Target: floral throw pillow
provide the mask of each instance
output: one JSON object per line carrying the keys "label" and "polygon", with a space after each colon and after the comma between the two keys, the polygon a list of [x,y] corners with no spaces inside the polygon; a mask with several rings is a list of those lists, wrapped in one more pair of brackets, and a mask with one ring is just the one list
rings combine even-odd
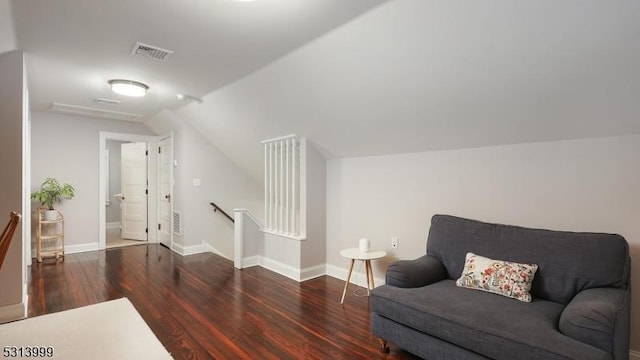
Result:
{"label": "floral throw pillow", "polygon": [[531,296],[530,291],[534,276],[538,268],[537,264],[523,264],[499,260],[495,260],[477,255],[473,253],[469,252],[466,256],[464,269],[460,277],[456,282],[457,286],[485,291],[516,299],[525,302],[531,302]]}

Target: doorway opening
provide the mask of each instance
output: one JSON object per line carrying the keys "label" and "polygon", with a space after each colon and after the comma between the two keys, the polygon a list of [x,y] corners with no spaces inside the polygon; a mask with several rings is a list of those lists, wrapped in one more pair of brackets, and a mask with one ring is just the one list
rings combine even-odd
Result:
{"label": "doorway opening", "polygon": [[148,242],[148,205],[147,201],[148,195],[148,156],[149,144],[145,142],[134,142],[106,139],[105,168],[106,172],[105,176],[106,236],[106,248],[110,248],[143,244]]}
{"label": "doorway opening", "polygon": [[[158,143],[162,137],[119,133],[99,132],[99,161],[100,165],[99,188],[99,249],[106,249],[109,236],[111,245],[126,244],[157,243],[159,232],[159,199],[160,195],[158,173]],[[116,146],[120,146],[119,176],[113,167],[110,168],[109,163],[118,163],[116,156]],[[168,232],[168,242],[171,246],[172,232]],[[111,185],[120,185],[120,190],[116,191],[117,187]]]}

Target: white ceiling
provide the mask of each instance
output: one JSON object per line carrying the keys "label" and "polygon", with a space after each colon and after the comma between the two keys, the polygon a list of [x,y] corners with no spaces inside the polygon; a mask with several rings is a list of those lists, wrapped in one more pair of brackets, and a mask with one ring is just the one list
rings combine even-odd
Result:
{"label": "white ceiling", "polygon": [[[634,0],[449,0],[260,0],[243,4],[230,0],[135,0],[12,0],[17,46],[26,53],[32,104],[36,110],[47,109],[52,101],[149,115],[172,108],[181,119],[192,124],[238,165],[261,182],[261,140],[292,133],[308,137],[329,158],[338,158],[631,134],[640,134],[640,1]],[[125,100],[115,107],[92,104],[94,97],[119,98],[108,91],[107,79],[123,77],[143,81],[152,87],[147,98]],[[177,52],[167,63],[160,63],[128,54],[136,40]],[[185,104],[175,99],[176,92],[203,97],[204,103]]]}
{"label": "white ceiling", "polygon": [[[165,108],[173,108],[186,104],[176,99],[176,93],[182,93],[200,97],[252,72],[307,42],[377,5],[384,0],[260,0],[253,2],[226,0],[12,0],[11,4],[18,48],[27,54],[27,68],[32,108],[36,110],[49,110],[52,102],[81,106],[86,106],[149,116]],[[123,78],[143,82],[151,87],[145,98],[127,98],[111,93],[106,81],[115,78]],[[137,41],[175,51],[174,55],[165,63],[131,55],[130,51]],[[92,100],[99,97],[121,100],[119,105],[96,104]]]}
{"label": "white ceiling", "polygon": [[190,104],[177,110],[177,114],[201,130],[210,140],[257,180],[261,180],[261,157],[260,140],[292,133],[307,137],[320,148],[326,158],[339,158],[620,135],[640,133],[640,0],[495,0],[489,1],[461,0],[453,1],[395,0],[383,4],[243,79],[207,95],[202,104]]}

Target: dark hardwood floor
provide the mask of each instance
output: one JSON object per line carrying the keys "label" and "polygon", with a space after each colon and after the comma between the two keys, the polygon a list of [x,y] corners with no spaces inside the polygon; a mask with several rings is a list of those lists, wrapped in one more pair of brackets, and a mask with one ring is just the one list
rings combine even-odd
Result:
{"label": "dark hardwood floor", "polygon": [[124,297],[130,300],[155,334],[175,359],[416,359],[392,344],[388,355],[379,352],[376,338],[370,334],[369,299],[348,294],[343,305],[339,304],[344,281],[326,276],[300,283],[259,267],[236,270],[231,261],[210,253],[181,257],[158,245],[140,245],[103,251],[67,255],[62,262],[48,261],[39,264],[34,261],[30,274],[29,301],[29,317],[37,316]]}

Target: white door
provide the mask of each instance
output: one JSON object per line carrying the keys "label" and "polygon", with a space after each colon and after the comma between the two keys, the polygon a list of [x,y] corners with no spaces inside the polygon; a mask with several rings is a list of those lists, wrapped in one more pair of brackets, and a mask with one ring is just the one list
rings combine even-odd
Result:
{"label": "white door", "polygon": [[121,189],[123,196],[121,207],[122,213],[122,231],[121,235],[122,239],[142,240],[146,241],[148,229],[147,218],[147,144],[142,142],[137,143],[126,143],[121,145]]}
{"label": "white door", "polygon": [[169,137],[161,140],[159,144],[159,200],[158,198],[159,210],[158,239],[160,243],[171,249],[172,219],[172,144],[172,138]]}

